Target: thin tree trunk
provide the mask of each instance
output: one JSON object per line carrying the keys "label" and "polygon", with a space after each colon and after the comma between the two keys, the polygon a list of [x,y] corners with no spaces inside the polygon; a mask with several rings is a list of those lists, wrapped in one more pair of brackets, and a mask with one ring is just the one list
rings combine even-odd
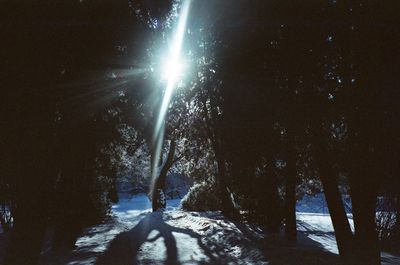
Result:
{"label": "thin tree trunk", "polygon": [[113,178],[112,180],[112,184],[108,192],[108,194],[109,198],[112,203],[117,203],[119,200],[118,192],[117,187],[117,182],[116,178]]}
{"label": "thin tree trunk", "polygon": [[153,211],[156,211],[162,208],[163,208],[163,206],[159,204],[160,198],[160,190],[164,191],[165,189],[166,180],[167,174],[174,162],[175,153],[176,149],[176,142],[175,140],[171,140],[169,151],[167,157],[167,159],[163,166],[159,175],[155,181],[153,182],[152,197],[152,205]]}
{"label": "thin tree trunk", "polygon": [[285,196],[286,212],[286,218],[285,235],[286,239],[293,241],[297,241],[296,217],[296,177],[297,173],[296,166],[296,160],[294,152],[292,151],[287,161],[286,176],[286,192]]}
{"label": "thin tree trunk", "polygon": [[400,191],[397,196],[396,207],[397,205],[396,210],[397,208],[396,217],[396,225],[397,231],[399,231],[400,233]]}

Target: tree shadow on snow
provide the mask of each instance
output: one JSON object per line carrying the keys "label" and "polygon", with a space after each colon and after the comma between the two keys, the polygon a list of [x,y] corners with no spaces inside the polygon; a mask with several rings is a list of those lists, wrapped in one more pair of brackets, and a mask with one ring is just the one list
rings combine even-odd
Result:
{"label": "tree shadow on snow", "polygon": [[[245,264],[245,259],[252,258],[248,261],[252,264],[285,265],[328,265],[339,264],[337,255],[324,251],[321,244],[310,239],[306,242],[302,239],[302,244],[299,244],[287,241],[278,236],[269,235],[261,238],[255,235],[263,232],[261,231],[254,233],[253,228],[240,222],[234,222],[230,225],[225,226],[223,222],[219,224],[223,230],[223,239],[216,237],[217,240],[212,239],[216,232],[212,230],[205,235],[200,235],[189,228],[185,229],[180,228],[169,225],[164,221],[162,212],[158,212],[148,214],[133,228],[126,232],[120,233],[116,238],[112,240],[108,248],[97,260],[96,265],[125,265],[148,264],[229,264]],[[195,240],[199,249],[204,255],[191,260],[183,260],[184,258],[178,256],[177,240],[172,233],[180,233],[188,236]],[[141,251],[146,252],[146,249],[142,246],[147,242],[154,242],[162,237],[166,251],[166,255],[162,261],[159,257],[141,257]],[[240,255],[234,256],[228,254],[229,250],[225,244],[229,242],[234,242],[234,245],[242,246]],[[198,247],[193,246],[193,251]],[[261,253],[254,251],[258,249]],[[205,230],[210,229],[205,226]]]}
{"label": "tree shadow on snow", "polygon": [[314,231],[313,228],[304,222],[297,220],[297,228],[303,228],[303,231],[298,231],[298,242],[294,242],[288,241],[282,238],[278,238],[268,237],[264,246],[264,252],[269,261],[268,265],[339,265],[340,263],[339,256],[328,251],[321,243],[310,238],[309,235],[314,235],[323,237],[334,238],[334,233],[328,233],[321,231]]}
{"label": "tree shadow on snow", "polygon": [[[165,223],[162,211],[149,214],[138,223],[135,227],[128,231],[119,234],[116,238],[112,240],[107,250],[97,260],[96,265],[125,265],[148,264],[156,264],[155,260],[142,261],[138,259],[143,244],[147,242],[153,242],[162,237],[166,248],[166,259],[161,264],[181,264],[178,255],[177,244],[173,232],[185,234],[197,240],[197,243],[204,253],[208,260],[200,261],[192,261],[197,264],[220,264],[215,257],[216,254],[221,254],[223,250],[214,247],[212,253],[210,250],[210,246],[205,246],[201,240],[201,235],[198,234],[189,229],[178,228]],[[149,238],[149,236],[152,231],[158,232],[157,236]]]}

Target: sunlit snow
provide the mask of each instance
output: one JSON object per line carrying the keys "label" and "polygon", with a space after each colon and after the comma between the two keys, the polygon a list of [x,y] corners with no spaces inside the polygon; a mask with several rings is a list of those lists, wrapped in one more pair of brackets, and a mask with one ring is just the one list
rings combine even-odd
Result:
{"label": "sunlit snow", "polygon": [[[128,199],[123,199],[112,207],[113,218],[103,224],[86,229],[81,237],[77,240],[75,249],[68,259],[67,265],[83,264],[112,265],[141,264],[258,264],[265,265],[278,260],[282,264],[306,264],[310,261],[315,261],[317,255],[319,260],[324,260],[324,264],[333,264],[337,251],[336,243],[332,225],[329,214],[297,212],[299,243],[295,247],[287,243],[281,238],[268,234],[259,226],[241,222],[233,222],[226,219],[218,212],[184,212],[179,209],[180,199],[168,200],[166,211],[152,213],[150,202],[146,194],[140,194]],[[389,265],[400,264],[400,258],[386,253],[382,253],[382,265]],[[299,261],[299,252],[303,261]],[[350,224],[353,226],[350,214]]]}

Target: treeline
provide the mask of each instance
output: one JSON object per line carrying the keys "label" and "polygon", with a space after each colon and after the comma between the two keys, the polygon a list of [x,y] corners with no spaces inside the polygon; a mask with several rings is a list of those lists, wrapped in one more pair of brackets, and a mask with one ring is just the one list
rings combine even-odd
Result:
{"label": "treeline", "polygon": [[[396,224],[390,228],[390,241],[399,239],[400,220],[399,151],[398,63],[399,31],[397,24],[398,4],[389,2],[367,1],[257,1],[192,1],[182,57],[186,60],[185,74],[174,91],[165,123],[160,164],[151,166],[159,172],[153,182],[153,210],[165,207],[161,199],[166,176],[172,169],[188,175],[205,187],[202,194],[214,193],[217,207],[228,217],[249,219],[265,225],[269,231],[278,233],[283,224],[287,239],[296,240],[296,200],[304,193],[324,192],[331,215],[340,254],[344,264],[380,264],[380,247],[376,224],[376,200],[382,195],[393,201]],[[117,201],[116,179],[129,165],[129,159],[138,158],[137,152],[144,152],[154,162],[155,149],[154,132],[165,85],[161,79],[160,67],[180,5],[166,1],[122,1],[86,1],[47,3],[3,3],[1,14],[3,48],[0,52],[5,71],[2,75],[2,123],[0,191],[2,225],[6,230],[12,224],[12,236],[5,259],[6,264],[27,264],[38,259],[46,230],[54,229],[53,245],[72,245],[81,228],[106,217],[110,202]],[[355,233],[351,231],[341,197],[345,189],[351,195]],[[204,200],[200,195],[193,200]]]}

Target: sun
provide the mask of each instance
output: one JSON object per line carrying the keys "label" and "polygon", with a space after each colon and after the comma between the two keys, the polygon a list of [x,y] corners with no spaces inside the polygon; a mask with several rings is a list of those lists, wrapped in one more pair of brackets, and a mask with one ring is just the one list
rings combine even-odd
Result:
{"label": "sun", "polygon": [[178,59],[166,61],[163,65],[162,68],[162,75],[161,73],[162,80],[167,81],[179,82],[179,81],[184,75],[185,69],[186,71],[186,66],[184,62],[178,58]]}

